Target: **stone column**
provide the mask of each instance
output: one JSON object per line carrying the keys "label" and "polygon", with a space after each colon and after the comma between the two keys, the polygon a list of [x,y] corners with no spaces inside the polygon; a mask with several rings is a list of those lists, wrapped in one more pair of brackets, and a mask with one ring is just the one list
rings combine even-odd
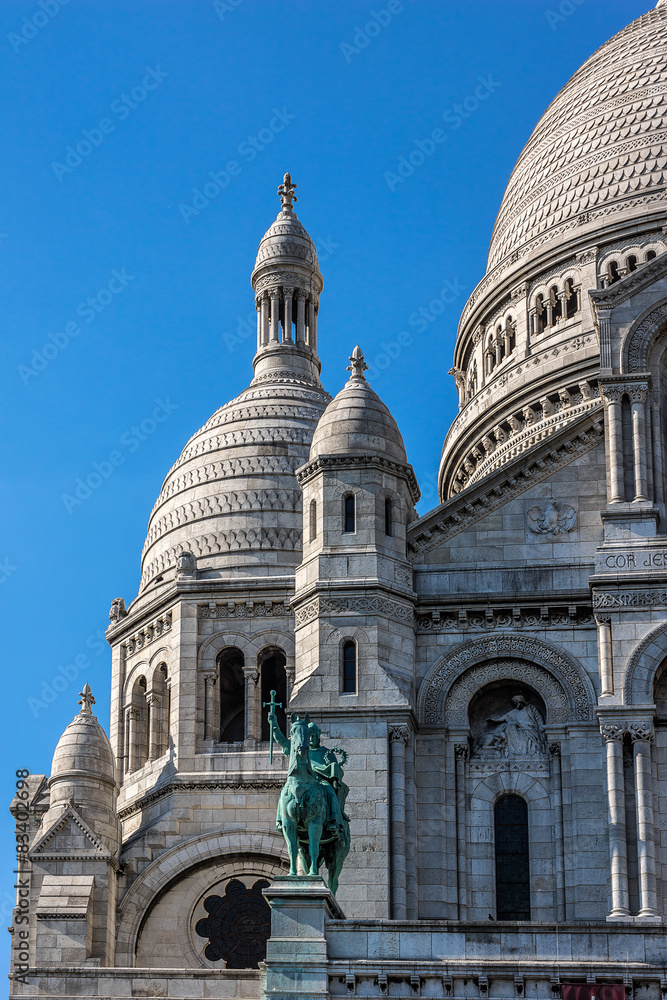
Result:
{"label": "stone column", "polygon": [[661,423],[661,411],[659,402],[653,401],[650,411],[652,426],[653,477],[654,481],[654,494],[656,503],[665,503],[665,487],[664,478],[665,474],[664,461],[663,435]]}
{"label": "stone column", "polygon": [[216,719],[217,715],[215,703],[216,693],[216,675],[213,673],[207,673],[204,677],[204,739],[208,742],[217,742],[220,738],[219,732],[216,732]]}
{"label": "stone column", "polygon": [[308,345],[312,350],[316,350],[316,316],[315,303],[312,297],[308,301],[307,307],[308,309]]}
{"label": "stone column", "polygon": [[391,819],[390,823],[391,843],[391,870],[392,874],[391,897],[391,919],[407,920],[407,869],[406,846],[406,792],[405,787],[406,749],[410,736],[410,731],[406,725],[396,725],[389,728],[389,748],[391,792]]}
{"label": "stone column", "polygon": [[287,684],[287,695],[286,699],[287,703],[284,707],[286,712],[287,713],[295,678],[295,654],[286,654],[286,659],[285,668]]}
{"label": "stone column", "polygon": [[598,641],[598,659],[601,688],[600,697],[609,696],[614,694],[611,616],[597,613],[595,617],[597,625]]}
{"label": "stone column", "polygon": [[562,784],[561,761],[561,745],[558,741],[548,745],[552,760],[552,770],[554,790],[554,829],[553,833],[556,886],[556,902],[557,920],[563,923],[566,919],[566,908],[564,884],[564,853],[563,830]]}
{"label": "stone column", "polygon": [[624,391],[622,386],[614,386],[602,385],[601,390],[606,406],[607,447],[609,459],[610,480],[608,490],[608,503],[624,502],[625,498],[623,470],[623,441],[621,415],[621,403]]}
{"label": "stone column", "polygon": [[637,845],[640,903],[638,917],[660,920],[657,904],[653,796],[653,781],[651,757],[651,744],[654,738],[653,724],[649,721],[630,724],[630,734],[633,746],[636,808],[637,812]]}
{"label": "stone column", "polygon": [[261,332],[260,337],[262,346],[267,345],[269,340],[269,300],[268,293],[265,291],[261,293],[260,302],[260,324]]}
{"label": "stone column", "polygon": [[293,343],[292,326],[292,303],[293,289],[289,288],[283,288],[284,304],[284,315],[283,338],[283,342]]}
{"label": "stone column", "polygon": [[251,664],[243,666],[243,672],[245,680],[245,742],[249,745],[254,745],[259,741],[261,733],[260,725],[260,713],[258,683],[259,673],[256,666]]}
{"label": "stone column", "polygon": [[161,698],[159,694],[152,692],[147,695],[146,700],[148,708],[149,731],[148,738],[148,760],[152,761],[158,758],[161,754]]}
{"label": "stone column", "polygon": [[625,799],[623,761],[623,745],[624,729],[616,723],[603,723],[600,728],[606,747],[607,791],[608,803],[612,906],[608,919],[630,917],[629,904],[625,810]]}
{"label": "stone column", "polygon": [[297,303],[296,337],[297,343],[305,343],[305,293],[300,289],[296,289],[295,292]]}
{"label": "stone column", "polygon": [[270,292],[271,307],[270,324],[270,332],[269,343],[278,343],[280,338],[279,335],[279,311],[280,297],[278,289],[272,289]]}
{"label": "stone column", "polygon": [[261,305],[261,301],[258,296],[256,299],[257,327],[257,351],[261,350],[262,344],[262,326]]}
{"label": "stone column", "polygon": [[634,485],[634,502],[648,501],[646,454],[645,405],[648,393],[648,385],[644,383],[630,384],[627,391],[631,402],[632,418],[633,443]]}
{"label": "stone column", "polygon": [[469,749],[467,743],[455,745],[456,814],[457,846],[457,884],[458,906],[458,919],[463,920],[467,919],[468,897],[467,862],[467,835],[466,782],[466,764],[469,754]]}
{"label": "stone column", "polygon": [[500,334],[496,334],[494,338],[495,361],[495,365],[498,366],[502,360],[502,340]]}
{"label": "stone column", "polygon": [[132,707],[127,710],[126,717],[127,747],[127,756],[128,764],[127,769],[128,773],[134,772],[137,768],[138,745],[137,744],[137,726],[139,714],[139,709]]}

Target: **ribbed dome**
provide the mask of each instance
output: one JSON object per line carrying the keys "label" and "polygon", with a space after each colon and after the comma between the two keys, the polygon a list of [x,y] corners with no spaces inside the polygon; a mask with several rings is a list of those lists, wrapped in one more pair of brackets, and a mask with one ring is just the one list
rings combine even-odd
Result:
{"label": "ribbed dome", "polygon": [[574,235],[614,228],[620,214],[664,214],[667,185],[667,4],[661,4],[622,30],[592,55],[561,90],[538,123],[517,162],[506,189],[489,248],[487,272],[505,261],[509,265],[572,239]]}
{"label": "ribbed dome", "polygon": [[115,767],[113,754],[109,739],[97,719],[90,710],[85,710],[85,704],[82,710],[66,728],[57,745],[52,762],[50,781],[67,778],[71,780],[76,778],[75,771],[81,776],[91,776],[111,784],[115,784]]}
{"label": "ribbed dome", "polygon": [[310,460],[326,455],[373,455],[383,457],[402,464],[408,464],[404,443],[397,425],[389,410],[362,375],[353,376],[328,405],[315,430],[310,450]]}
{"label": "ribbed dome", "polygon": [[307,263],[313,267],[318,269],[318,263],[316,249],[314,243],[294,212],[281,212],[262,238],[260,242],[255,264],[256,268],[268,261],[275,262],[277,258],[285,258],[287,262],[290,258]]}

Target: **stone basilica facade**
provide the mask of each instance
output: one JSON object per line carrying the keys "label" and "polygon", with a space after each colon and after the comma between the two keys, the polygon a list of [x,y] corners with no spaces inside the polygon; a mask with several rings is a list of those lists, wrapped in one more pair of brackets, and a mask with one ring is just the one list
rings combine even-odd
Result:
{"label": "stone basilica facade", "polygon": [[[29,847],[13,929],[14,955],[28,953],[28,973],[11,981],[12,996],[233,998],[310,997],[557,998],[563,983],[624,984],[627,998],[657,1000],[667,992],[667,2],[663,0],[593,54],[551,103],[521,154],[506,190],[492,236],[487,271],[463,310],[452,368],[461,408],[445,440],[439,474],[440,504],[417,519],[419,488],[395,420],[365,378],[363,356],[353,352],[348,381],[332,400],[321,384],[316,329],[323,283],[313,242],[297,217],[289,175],[280,189],[282,209],[260,242],[252,282],[259,321],[251,385],[194,434],[169,472],[149,519],[139,593],[130,604],[114,600],[107,636],[113,653],[110,738],[96,719],[89,690],[57,746],[50,775],[28,778]],[[273,689],[284,707],[316,719],[326,747],[344,747],[352,846],[335,900],[312,880],[299,891],[284,882],[287,852],[274,815],[287,764],[280,751],[270,760],[265,703]],[[21,823],[22,799],[11,806]]]}

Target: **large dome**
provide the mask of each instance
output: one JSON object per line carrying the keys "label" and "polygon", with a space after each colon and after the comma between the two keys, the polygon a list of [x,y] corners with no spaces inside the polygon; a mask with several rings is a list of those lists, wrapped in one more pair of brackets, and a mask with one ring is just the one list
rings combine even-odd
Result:
{"label": "large dome", "polygon": [[667,82],[664,75],[667,52],[667,4],[660,3],[610,39],[587,60],[554,99],[538,123],[517,162],[506,189],[491,239],[487,271],[507,262],[541,253],[546,245],[556,245],[571,240],[572,230],[613,228],[619,216],[664,212],[667,186]]}

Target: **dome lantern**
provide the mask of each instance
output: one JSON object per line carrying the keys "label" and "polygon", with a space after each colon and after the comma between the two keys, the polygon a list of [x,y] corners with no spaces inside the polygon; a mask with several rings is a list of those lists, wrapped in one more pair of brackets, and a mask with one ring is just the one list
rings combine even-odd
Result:
{"label": "dome lantern", "polygon": [[321,367],[317,354],[317,319],[319,299],[323,284],[314,243],[296,215],[292,204],[297,201],[295,191],[297,186],[287,171],[278,190],[282,209],[260,242],[251,281],[255,296],[257,315],[257,352],[254,362],[256,376],[278,368],[296,368],[318,376]]}

